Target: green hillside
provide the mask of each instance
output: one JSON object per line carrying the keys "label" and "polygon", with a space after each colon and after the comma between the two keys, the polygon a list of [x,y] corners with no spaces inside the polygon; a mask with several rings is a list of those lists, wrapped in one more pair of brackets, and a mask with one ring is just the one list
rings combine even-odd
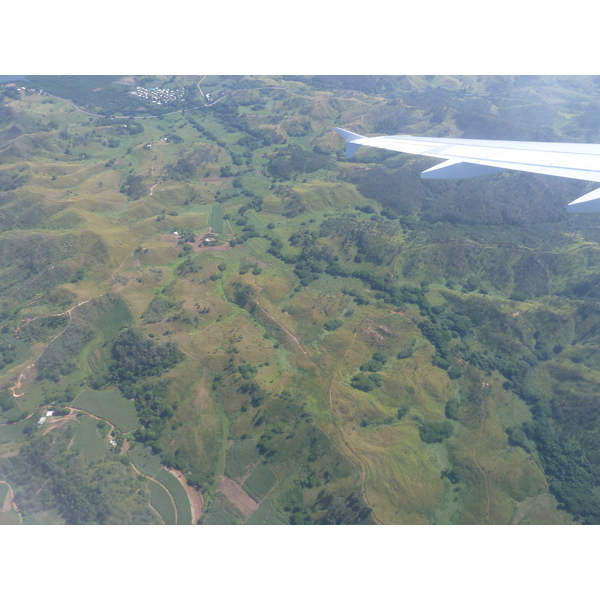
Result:
{"label": "green hillside", "polygon": [[[600,524],[599,300],[600,222],[597,215],[567,215],[565,205],[591,188],[588,183],[515,173],[454,182],[421,180],[418,175],[435,161],[367,148],[348,160],[334,126],[370,133],[599,143],[600,85],[595,77],[239,76],[241,77],[30,77],[32,82],[0,85],[0,481],[10,482],[19,512],[25,523],[380,524]],[[182,487],[162,465],[187,482],[191,517]]]}

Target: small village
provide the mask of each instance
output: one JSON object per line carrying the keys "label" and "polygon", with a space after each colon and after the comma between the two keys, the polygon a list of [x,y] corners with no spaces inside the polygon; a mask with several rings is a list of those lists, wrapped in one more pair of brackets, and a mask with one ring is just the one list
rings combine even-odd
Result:
{"label": "small village", "polygon": [[132,90],[129,94],[136,97],[147,100],[155,104],[167,104],[176,101],[180,101],[184,99],[185,95],[185,91],[183,88],[173,89],[165,89],[152,87],[150,88],[146,88],[139,86]]}

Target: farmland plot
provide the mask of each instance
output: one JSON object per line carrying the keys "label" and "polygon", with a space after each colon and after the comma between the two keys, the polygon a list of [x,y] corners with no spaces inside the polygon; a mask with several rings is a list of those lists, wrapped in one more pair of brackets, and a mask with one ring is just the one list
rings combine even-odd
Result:
{"label": "farmland plot", "polygon": [[160,515],[166,525],[176,525],[177,521],[176,510],[170,495],[164,488],[162,485],[154,481],[148,481],[148,488],[150,492],[150,504]]}
{"label": "farmland plot", "polygon": [[111,423],[120,429],[124,433],[132,431],[139,427],[139,423],[133,401],[127,400],[117,389],[113,389],[95,390],[87,390],[81,393],[73,403],[72,406],[86,411]]}
{"label": "farmland plot", "polygon": [[155,479],[164,485],[169,491],[173,497],[177,506],[178,520],[178,524],[183,525],[187,525],[192,524],[192,516],[189,498],[183,487],[177,478],[163,467],[159,472]]}
{"label": "farmland plot", "polygon": [[258,502],[261,502],[277,483],[277,477],[268,464],[264,463],[260,463],[246,480],[242,486],[248,493],[252,497]]}

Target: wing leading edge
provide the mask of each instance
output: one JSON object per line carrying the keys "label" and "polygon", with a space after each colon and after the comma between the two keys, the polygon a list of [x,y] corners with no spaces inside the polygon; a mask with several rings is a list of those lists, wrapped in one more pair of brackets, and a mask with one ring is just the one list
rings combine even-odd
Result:
{"label": "wing leading edge", "polygon": [[[365,146],[442,159],[444,162],[424,171],[420,176],[424,179],[454,179],[486,175],[507,170],[514,170],[563,177],[588,181],[600,182],[600,144],[499,141],[419,137],[402,135],[382,136],[368,138],[340,128],[334,129],[346,142],[346,157],[352,157],[361,146]],[[568,212],[576,213],[600,212],[600,187],[570,203],[567,207]]]}

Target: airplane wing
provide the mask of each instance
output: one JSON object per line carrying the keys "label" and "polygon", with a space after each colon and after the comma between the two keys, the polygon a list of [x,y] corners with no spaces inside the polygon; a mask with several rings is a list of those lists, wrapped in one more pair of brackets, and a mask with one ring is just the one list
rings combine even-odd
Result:
{"label": "airplane wing", "polygon": [[[591,181],[600,182],[600,144],[499,141],[420,137],[401,135],[367,137],[339,128],[335,128],[336,132],[346,140],[346,158],[352,157],[361,146],[368,146],[441,159],[446,161],[420,173],[422,179],[454,179],[492,174],[506,170],[514,170]],[[570,203],[567,207],[568,212],[575,213],[600,212],[600,187]]]}

